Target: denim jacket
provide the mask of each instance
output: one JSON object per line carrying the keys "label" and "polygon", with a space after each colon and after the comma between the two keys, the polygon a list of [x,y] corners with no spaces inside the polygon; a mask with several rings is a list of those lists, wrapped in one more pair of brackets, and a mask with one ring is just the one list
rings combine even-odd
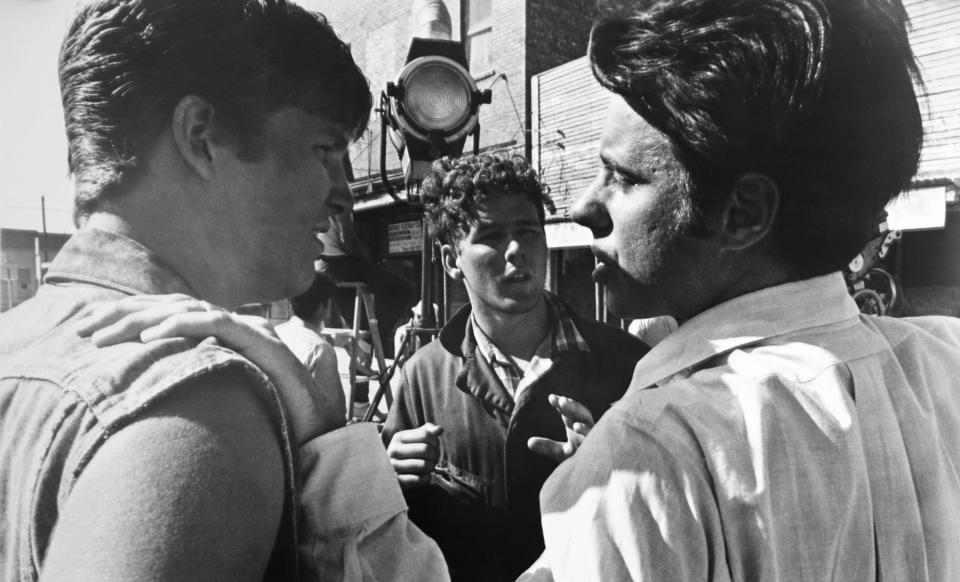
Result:
{"label": "denim jacket", "polygon": [[157,400],[190,380],[216,375],[229,369],[242,371],[258,391],[272,417],[284,457],[285,489],[284,515],[265,578],[288,580],[297,577],[294,455],[279,395],[261,371],[237,354],[224,348],[185,340],[166,340],[148,344],[126,343],[101,349],[76,334],[73,327],[86,305],[138,293],[184,293],[196,296],[186,282],[148,250],[129,238],[91,229],[78,232],[58,254],[36,296],[0,317],[0,580],[37,580],[57,517],[81,473],[111,434],[145,414]]}

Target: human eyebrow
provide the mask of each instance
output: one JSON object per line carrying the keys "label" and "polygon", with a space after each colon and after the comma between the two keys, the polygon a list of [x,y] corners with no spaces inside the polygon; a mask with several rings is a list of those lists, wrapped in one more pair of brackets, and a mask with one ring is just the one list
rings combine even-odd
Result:
{"label": "human eyebrow", "polygon": [[628,169],[609,158],[605,153],[601,152],[600,157],[601,163],[607,171],[613,173],[617,179],[630,184],[643,184],[651,182],[644,174],[632,169]]}
{"label": "human eyebrow", "polygon": [[313,140],[319,142],[325,142],[330,149],[337,150],[346,150],[349,146],[351,140],[349,131],[341,125],[331,122],[325,119],[317,119],[312,128]]}
{"label": "human eyebrow", "polygon": [[476,233],[479,235],[497,231],[502,230],[503,226],[502,224],[494,222],[490,222],[482,223],[476,223]]}

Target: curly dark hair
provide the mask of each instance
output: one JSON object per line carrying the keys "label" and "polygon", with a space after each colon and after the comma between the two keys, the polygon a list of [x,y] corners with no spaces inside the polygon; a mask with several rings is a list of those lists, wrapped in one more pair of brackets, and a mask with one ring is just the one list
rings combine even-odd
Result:
{"label": "curly dark hair", "polygon": [[59,72],[69,150],[68,163],[76,185],[75,219],[79,221],[98,207],[100,201],[121,194],[123,181],[131,179],[142,163],[141,156],[170,119],[177,103],[188,93],[204,98],[216,109],[217,131],[238,140],[243,158],[254,159],[260,154],[259,131],[265,118],[280,107],[293,106],[324,116],[358,135],[366,125],[372,102],[368,83],[352,58],[349,47],[339,39],[323,17],[285,0],[92,0],[83,5],[69,28],[61,48]]}
{"label": "curly dark hair", "polygon": [[545,220],[545,206],[553,214],[556,210],[547,186],[541,182],[537,173],[523,157],[498,154],[467,155],[456,159],[445,157],[433,163],[431,174],[424,178],[421,187],[427,227],[431,235],[442,244],[454,244],[463,238],[478,220],[478,212],[489,196],[502,194],[525,197],[536,208],[541,225]]}
{"label": "curly dark hair", "polygon": [[605,13],[592,29],[589,53],[594,74],[603,86],[622,96],[639,115],[670,138],[675,154],[690,174],[693,215],[706,213],[722,202],[739,176],[749,172],[767,174],[780,190],[781,204],[774,230],[776,249],[799,279],[840,269],[857,253],[876,228],[881,209],[908,185],[918,166],[922,137],[922,119],[913,83],[920,79],[906,33],[907,16],[899,0],[693,0],[612,2],[601,7]]}

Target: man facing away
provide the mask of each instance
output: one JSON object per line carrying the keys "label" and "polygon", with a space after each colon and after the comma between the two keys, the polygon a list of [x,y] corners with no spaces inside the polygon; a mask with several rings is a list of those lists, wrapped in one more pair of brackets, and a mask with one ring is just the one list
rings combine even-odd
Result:
{"label": "man facing away", "polygon": [[[342,160],[348,141],[365,127],[371,102],[368,86],[346,48],[323,19],[283,0],[104,0],[84,4],[71,24],[60,54],[60,76],[79,231],[57,255],[37,296],[0,316],[0,576],[9,580],[141,580],[291,580],[305,574],[330,577],[389,574],[390,578],[443,579],[446,574],[435,545],[407,522],[395,476],[372,426],[336,430],[345,420],[323,391],[287,401],[262,372],[233,351],[205,342],[172,339],[146,344],[127,342],[100,349],[77,333],[78,323],[91,303],[110,300],[147,301],[143,293],[189,295],[226,307],[290,297],[309,287],[318,246],[314,237],[347,202]],[[359,501],[337,497],[358,489],[372,496]],[[358,460],[343,453],[367,448]]]}
{"label": "man facing away", "polygon": [[589,54],[596,78],[613,93],[600,144],[601,171],[590,190],[574,205],[573,218],[593,230],[597,281],[605,286],[608,305],[624,318],[670,314],[682,323],[639,363],[628,391],[599,421],[573,458],[562,465],[544,485],[541,500],[546,551],[522,580],[960,580],[960,391],[960,322],[948,317],[897,319],[860,316],[839,271],[869,240],[883,207],[909,184],[918,162],[922,133],[903,7],[893,0],[677,0],[673,2],[625,2],[605,14],[592,30]]}
{"label": "man facing away", "polygon": [[324,328],[324,319],[337,284],[325,274],[317,273],[309,288],[302,293],[290,299],[293,315],[288,321],[276,326],[275,330],[278,336],[310,373],[316,385],[320,387],[337,387],[339,391],[331,392],[332,404],[347,415],[346,401],[339,372],[337,356],[334,347],[320,335]]}
{"label": "man facing away", "polygon": [[[643,343],[618,329],[578,319],[562,301],[544,291],[548,252],[544,232],[544,203],[550,203],[534,171],[522,158],[494,155],[439,160],[422,185],[428,229],[442,245],[440,255],[446,275],[464,283],[470,303],[451,318],[435,340],[415,353],[399,372],[398,393],[382,434],[410,507],[410,518],[440,544],[454,580],[513,580],[542,550],[537,498],[542,483],[566,453],[560,443],[568,431],[573,439],[574,418],[598,418],[624,391],[636,362],[647,349]],[[527,447],[531,438],[533,447],[554,454],[541,456]],[[566,429],[558,410],[566,414]]]}

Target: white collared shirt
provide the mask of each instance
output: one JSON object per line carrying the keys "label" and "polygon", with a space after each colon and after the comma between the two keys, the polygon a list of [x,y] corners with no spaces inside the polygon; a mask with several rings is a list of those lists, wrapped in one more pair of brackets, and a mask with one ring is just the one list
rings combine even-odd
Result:
{"label": "white collared shirt", "polygon": [[661,342],[637,366],[629,391],[598,423],[575,456],[555,471],[540,493],[546,551],[520,580],[875,580],[879,570],[885,580],[960,580],[960,351],[960,320],[935,317],[901,320],[860,316],[839,273],[746,294],[694,317]]}

